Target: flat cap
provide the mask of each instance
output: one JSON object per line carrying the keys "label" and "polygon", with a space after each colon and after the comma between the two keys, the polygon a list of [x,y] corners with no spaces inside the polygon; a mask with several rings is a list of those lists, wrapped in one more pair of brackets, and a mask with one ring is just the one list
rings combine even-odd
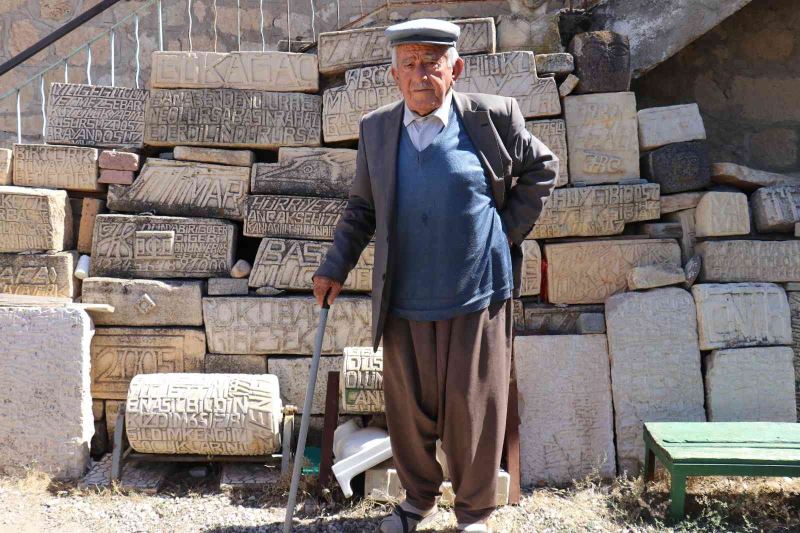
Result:
{"label": "flat cap", "polygon": [[395,46],[400,44],[415,43],[432,44],[450,46],[455,46],[460,34],[460,27],[455,24],[443,20],[433,19],[416,19],[393,25],[386,28],[385,34],[390,46]]}

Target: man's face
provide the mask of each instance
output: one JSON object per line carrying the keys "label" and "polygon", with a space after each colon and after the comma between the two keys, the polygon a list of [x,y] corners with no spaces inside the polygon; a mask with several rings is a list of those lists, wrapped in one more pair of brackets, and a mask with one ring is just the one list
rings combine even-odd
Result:
{"label": "man's face", "polygon": [[396,67],[392,65],[391,72],[393,77],[398,85],[406,103],[410,109],[420,115],[425,116],[441,106],[448,91],[463,69],[463,61],[460,57],[451,68],[448,64],[446,53],[448,46],[413,43],[396,46]]}

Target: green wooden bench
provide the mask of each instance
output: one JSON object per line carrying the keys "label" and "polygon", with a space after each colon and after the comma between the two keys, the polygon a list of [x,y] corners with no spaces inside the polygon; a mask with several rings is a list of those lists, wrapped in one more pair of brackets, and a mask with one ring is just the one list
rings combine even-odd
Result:
{"label": "green wooden bench", "polygon": [[671,495],[670,520],[677,521],[683,519],[686,493],[686,477],[691,476],[777,476],[800,477],[800,424],[794,423],[750,422],[646,422],[644,426],[645,460],[644,467],[645,482],[653,479],[656,457],[669,472],[671,477]]}

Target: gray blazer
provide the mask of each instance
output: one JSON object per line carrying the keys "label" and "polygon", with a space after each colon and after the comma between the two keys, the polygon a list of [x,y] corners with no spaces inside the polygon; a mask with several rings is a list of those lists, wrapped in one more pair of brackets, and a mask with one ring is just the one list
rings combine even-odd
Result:
{"label": "gray blazer", "polygon": [[[379,345],[391,298],[392,262],[397,152],[404,109],[402,100],[365,114],[360,123],[356,170],[347,205],[335,231],[333,244],[315,275],[324,276],[343,282],[374,234],[375,238],[375,252],[372,282],[372,329],[374,349]],[[559,170],[559,161],[549,148],[526,130],[524,118],[515,99],[494,95],[454,92],[453,102],[471,140],[477,150],[504,226],[513,243],[511,249],[514,278],[514,296],[519,297],[522,260],[521,244],[541,213],[543,200],[548,197],[555,184]]]}

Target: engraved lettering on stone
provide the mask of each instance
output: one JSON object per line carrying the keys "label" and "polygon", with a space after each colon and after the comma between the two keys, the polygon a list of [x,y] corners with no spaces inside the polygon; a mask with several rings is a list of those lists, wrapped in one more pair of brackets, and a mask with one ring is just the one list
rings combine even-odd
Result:
{"label": "engraved lettering on stone", "polygon": [[561,187],[565,185],[569,182],[569,162],[566,135],[566,125],[564,119],[552,119],[550,120],[535,120],[526,122],[526,129],[533,135],[547,146],[559,158],[559,175],[557,179],[555,187]]}
{"label": "engraved lettering on stone", "polygon": [[74,267],[77,261],[77,254],[73,252],[61,252],[53,254],[0,254],[0,293],[7,294],[72,298],[76,296],[77,287],[73,278]]}
{"label": "engraved lettering on stone", "polygon": [[800,240],[778,241],[732,240],[731,241],[703,242],[696,245],[695,252],[703,257],[700,281],[721,282],[758,281],[777,282],[800,282]]}
{"label": "engraved lettering on stone", "polygon": [[348,201],[341,199],[315,198],[284,196],[250,195],[247,200],[246,216],[244,222],[244,235],[252,237],[277,237],[326,240],[333,240],[335,227]]}
{"label": "engraved lettering on stone", "polygon": [[356,150],[325,148],[280,148],[278,163],[256,163],[252,172],[251,188],[253,193],[280,194],[342,198],[347,198],[355,174],[356,158]]}
{"label": "engraved lettering on stone", "polygon": [[346,347],[344,351],[342,373],[340,377],[340,400],[342,412],[347,413],[376,413],[384,411],[383,383],[383,352],[380,346],[377,352],[373,352],[372,347]]}
{"label": "engraved lettering on stone", "polygon": [[753,194],[750,200],[754,215],[757,228],[759,232],[792,232],[796,223],[800,221],[800,186],[780,186],[776,187],[767,187],[759,189]]}
{"label": "engraved lettering on stone", "polygon": [[0,186],[0,252],[59,251],[70,245],[72,229],[71,224],[71,208],[65,191],[9,186]]}
{"label": "engraved lettering on stone", "polygon": [[98,191],[103,190],[103,186],[97,183],[98,173],[98,149],[73,146],[58,146],[27,144],[14,144],[13,169],[13,181],[15,185],[34,187],[56,188],[80,191]]}

